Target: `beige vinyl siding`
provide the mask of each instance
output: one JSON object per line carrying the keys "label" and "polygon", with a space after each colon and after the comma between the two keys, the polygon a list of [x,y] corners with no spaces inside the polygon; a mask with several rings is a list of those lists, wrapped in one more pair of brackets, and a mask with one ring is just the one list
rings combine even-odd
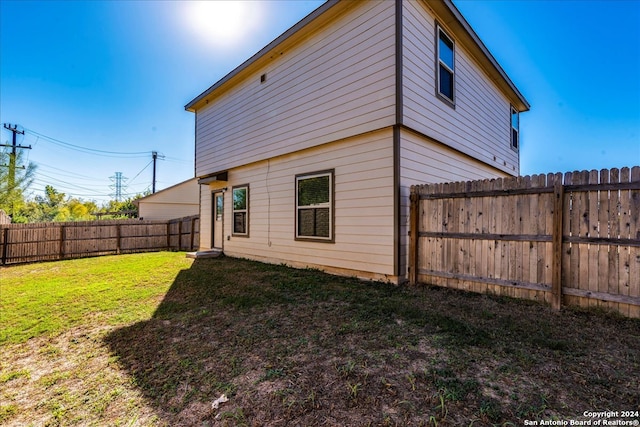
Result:
{"label": "beige vinyl siding", "polygon": [[[198,176],[247,164],[392,125],[395,111],[394,83],[394,3],[386,1],[359,3],[291,49],[273,52],[271,62],[228,90],[218,89],[220,95],[197,111],[196,148],[196,172]],[[259,77],[266,73],[266,81],[262,84]]]}
{"label": "beige vinyl siding", "polygon": [[[497,87],[480,68],[461,43],[455,43],[455,109],[436,97],[435,56],[435,37],[436,21],[422,1],[408,1],[403,3],[404,12],[403,41],[403,64],[404,124],[426,135],[512,175],[519,175],[519,153],[511,148],[510,137],[510,103]],[[456,41],[455,35],[440,22],[447,34]]]}
{"label": "beige vinyl siding", "polygon": [[199,209],[198,203],[193,204],[171,203],[141,203],[139,209],[139,218],[147,220],[168,220],[190,216],[198,215]]}
{"label": "beige vinyl siding", "polygon": [[507,176],[505,173],[467,156],[440,143],[430,140],[410,131],[403,130],[401,134],[400,151],[400,195],[401,205],[400,228],[399,232],[401,249],[400,256],[400,276],[406,274],[408,247],[408,231],[409,198],[411,185],[446,182],[465,181],[483,179],[489,179]]}
{"label": "beige vinyl siding", "polygon": [[164,189],[143,198],[139,201],[147,201],[156,203],[197,204],[199,195],[197,179],[194,178],[180,183]]}
{"label": "beige vinyl siding", "polygon": [[[227,255],[298,266],[308,266],[330,271],[367,277],[389,278],[394,274],[393,149],[391,129],[382,130],[240,167],[229,170],[228,189],[237,184],[250,184],[249,238],[231,236],[231,192],[225,193],[224,251]],[[335,243],[295,241],[295,175],[334,170]],[[203,219],[203,229],[210,226],[211,219]],[[201,246],[208,244],[204,231]]]}
{"label": "beige vinyl siding", "polygon": [[188,216],[197,215],[199,211],[199,191],[198,184],[196,179],[192,179],[162,190],[138,200],[138,217],[150,220],[168,220]]}

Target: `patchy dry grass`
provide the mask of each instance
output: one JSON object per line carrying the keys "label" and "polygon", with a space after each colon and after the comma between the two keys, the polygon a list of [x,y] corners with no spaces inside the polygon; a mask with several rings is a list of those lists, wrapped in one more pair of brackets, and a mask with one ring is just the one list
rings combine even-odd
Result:
{"label": "patchy dry grass", "polygon": [[[427,287],[414,289],[334,277],[315,271],[300,270],[226,258],[187,262],[182,254],[167,254],[166,263],[176,263],[161,274],[153,269],[161,301],[145,292],[134,298],[122,298],[122,303],[99,316],[83,313],[84,320],[59,330],[3,343],[0,377],[0,425],[244,426],[367,426],[456,426],[523,425],[524,420],[580,419],[585,410],[640,410],[640,322],[596,312],[564,311],[560,315],[539,304]],[[132,295],[151,281],[133,278],[128,284]],[[60,270],[60,263],[37,264],[51,275]],[[214,410],[211,402],[224,394],[230,399]],[[96,265],[118,257],[93,259]],[[149,254],[132,256],[144,263]],[[2,296],[3,309],[12,304]],[[126,318],[129,305],[137,308]],[[3,276],[17,270],[2,269]],[[22,286],[31,279],[25,273]]]}
{"label": "patchy dry grass", "polygon": [[150,317],[164,295],[174,282],[175,277],[181,269],[189,268],[191,263],[184,255],[166,252],[158,252],[142,255],[122,255],[118,257],[89,258],[74,260],[15,266],[1,269],[1,281],[2,327],[0,334],[0,343],[21,342],[33,337],[56,334],[73,327],[89,323],[108,324],[120,324]]}

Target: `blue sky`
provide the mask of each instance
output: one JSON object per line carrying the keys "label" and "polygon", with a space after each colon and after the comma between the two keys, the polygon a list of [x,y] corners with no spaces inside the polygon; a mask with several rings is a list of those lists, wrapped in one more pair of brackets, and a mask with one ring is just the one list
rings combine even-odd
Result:
{"label": "blue sky", "polygon": [[[1,0],[0,11],[0,123],[18,124],[27,131],[17,142],[34,147],[23,154],[39,166],[32,194],[37,194],[48,184],[69,195],[104,202],[114,191],[110,177],[119,171],[128,178],[122,191],[125,197],[151,188],[151,151],[158,151],[165,159],[158,162],[157,190],[193,177],[194,115],[184,111],[184,105],[321,4],[323,1],[254,1],[235,11],[229,2],[210,3],[158,1],[29,1]],[[640,165],[640,1],[484,1],[458,0],[454,2],[532,106],[531,111],[521,115],[521,174],[529,174]],[[2,128],[1,143],[10,142],[11,134]]]}

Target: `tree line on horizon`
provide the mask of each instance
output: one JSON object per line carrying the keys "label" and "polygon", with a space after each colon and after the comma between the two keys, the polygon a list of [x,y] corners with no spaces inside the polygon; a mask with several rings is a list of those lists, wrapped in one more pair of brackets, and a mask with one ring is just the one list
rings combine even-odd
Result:
{"label": "tree line on horizon", "polygon": [[64,193],[59,191],[49,184],[45,186],[44,195],[37,195],[31,198],[26,195],[29,188],[33,183],[37,167],[32,161],[25,165],[21,153],[17,153],[13,173],[8,169],[10,152],[4,149],[0,154],[0,205],[0,209],[11,217],[13,223],[60,222],[96,220],[99,214],[100,219],[107,219],[130,218],[132,211],[138,211],[133,201],[151,193],[148,191],[121,201],[112,200],[100,206],[95,202],[76,197],[69,197]]}

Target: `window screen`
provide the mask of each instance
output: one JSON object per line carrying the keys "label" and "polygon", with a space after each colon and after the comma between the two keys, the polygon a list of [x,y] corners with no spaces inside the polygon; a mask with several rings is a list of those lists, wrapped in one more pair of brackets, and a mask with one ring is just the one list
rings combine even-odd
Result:
{"label": "window screen", "polygon": [[329,172],[296,177],[296,238],[310,238],[324,240],[332,240],[332,208],[333,174]]}
{"label": "window screen", "polygon": [[233,234],[240,235],[248,235],[248,195],[249,193],[248,186],[243,186],[233,188]]}

